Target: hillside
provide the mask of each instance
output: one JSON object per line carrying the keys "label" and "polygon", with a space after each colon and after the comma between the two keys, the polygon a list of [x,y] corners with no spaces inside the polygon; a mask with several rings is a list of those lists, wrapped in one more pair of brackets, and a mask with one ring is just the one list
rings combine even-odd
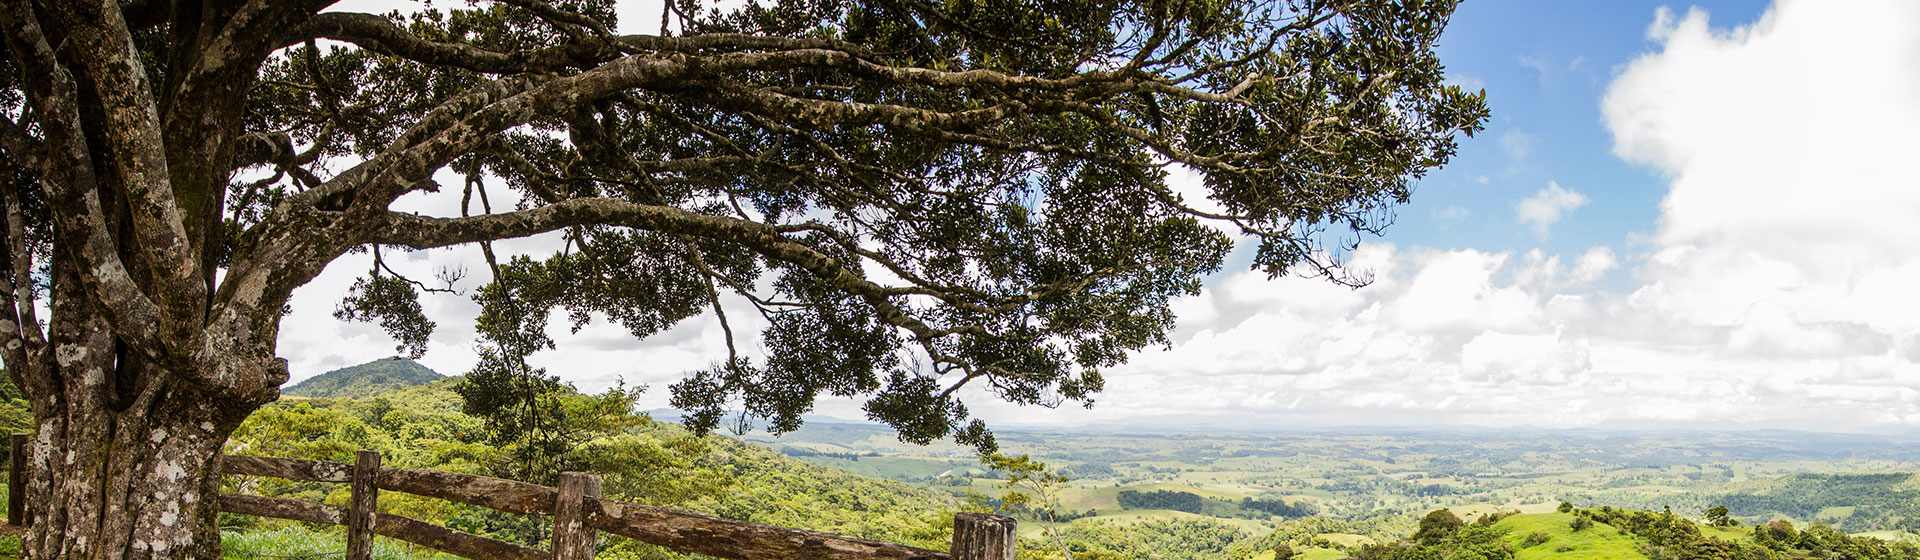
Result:
{"label": "hillside", "polygon": [[1437,558],[1468,560],[1676,560],[1848,558],[1862,560],[1920,560],[1920,547],[1913,542],[1845,535],[1819,523],[1799,529],[1784,521],[1765,525],[1720,527],[1695,523],[1673,513],[1603,507],[1534,514],[1510,513],[1462,518],[1445,509],[1426,514],[1416,532],[1394,542],[1375,544],[1335,538],[1338,524],[1284,524],[1282,529],[1240,547],[1241,557],[1253,560],[1295,559],[1422,560]]}
{"label": "hillside", "polygon": [[[937,548],[949,539],[951,513],[961,502],[941,492],[906,483],[862,477],[793,459],[759,445],[720,436],[694,437],[678,426],[636,415],[631,421],[609,421],[601,428],[569,423],[570,428],[601,432],[563,454],[575,469],[603,474],[606,497],[744,520]],[[353,449],[368,449],[382,453],[384,466],[507,476],[496,471],[511,455],[485,438],[485,419],[461,413],[461,397],[453,391],[462,378],[436,376],[436,381],[362,398],[323,397],[284,400],[268,405],[247,420],[227,447],[232,454],[350,462]],[[382,508],[431,523],[514,542],[536,543],[551,530],[530,519],[442,501],[383,493]],[[261,541],[254,556],[283,555],[290,551],[338,551],[339,530],[314,529],[281,520],[237,518],[224,521],[230,542]],[[335,503],[345,498],[340,485],[263,479],[248,482],[249,491],[260,495]],[[615,539],[603,544],[600,558],[683,558],[646,545]],[[348,374],[346,387],[372,387],[380,378]],[[566,395],[569,412],[592,407],[589,402]],[[424,558],[428,555],[399,555],[393,558]]]}
{"label": "hillside", "polygon": [[282,395],[313,398],[367,398],[444,379],[444,376],[410,359],[395,356],[335,370],[307,379],[295,385],[282,390]]}

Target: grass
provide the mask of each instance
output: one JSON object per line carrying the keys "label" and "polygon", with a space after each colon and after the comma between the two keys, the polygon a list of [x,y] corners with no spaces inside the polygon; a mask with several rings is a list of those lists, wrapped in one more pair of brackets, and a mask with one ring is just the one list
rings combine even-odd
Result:
{"label": "grass", "polygon": [[[329,560],[341,558],[345,548],[344,534],[337,532],[316,532],[295,525],[278,528],[246,531],[222,531],[223,560],[293,560],[298,559]],[[383,538],[375,538],[372,557],[376,560],[462,560],[458,557]],[[21,537],[14,533],[0,533],[0,560],[16,560],[20,558]]]}
{"label": "grass", "polygon": [[[289,558],[312,558],[318,560],[337,558],[345,549],[345,536],[339,532],[316,532],[296,526],[246,531],[222,531],[223,560],[281,560]],[[459,560],[458,557],[378,537],[373,544],[373,558],[377,560]]]}
{"label": "grass", "polygon": [[1900,530],[1882,530],[1857,533],[1854,533],[1850,536],[1861,537],[1871,537],[1889,541],[1903,541],[1916,539],[1920,539],[1920,535]]}
{"label": "grass", "polygon": [[1257,520],[1213,517],[1172,510],[1122,510],[1109,513],[1103,513],[1086,519],[1124,526],[1161,519],[1202,519],[1236,526],[1256,536],[1271,530],[1271,526]]}
{"label": "grass", "polygon": [[1832,522],[1846,518],[1851,516],[1856,510],[1856,506],[1831,506],[1823,508],[1816,513],[1814,517],[1819,520]]}
{"label": "grass", "polygon": [[1752,543],[1752,538],[1751,528],[1743,526],[1727,527],[1717,527],[1704,525],[1697,526],[1704,536],[1727,542],[1741,542]]}
{"label": "grass", "polygon": [[1321,533],[1314,536],[1318,538],[1323,538],[1330,542],[1351,548],[1366,544],[1374,544],[1374,539],[1363,535],[1344,533]]}
{"label": "grass", "polygon": [[[1312,547],[1296,550],[1295,560],[1340,560],[1346,558],[1348,554],[1339,550],[1327,548]],[[1273,550],[1266,550],[1253,555],[1247,560],[1273,560],[1275,555]]]}
{"label": "grass", "polygon": [[[1607,524],[1595,523],[1587,529],[1576,532],[1569,525],[1575,515],[1568,513],[1514,515],[1500,521],[1494,527],[1505,531],[1504,539],[1517,550],[1516,560],[1625,560],[1646,558],[1638,550],[1636,539]],[[1531,547],[1520,547],[1527,536],[1535,533],[1547,535],[1548,541]]]}

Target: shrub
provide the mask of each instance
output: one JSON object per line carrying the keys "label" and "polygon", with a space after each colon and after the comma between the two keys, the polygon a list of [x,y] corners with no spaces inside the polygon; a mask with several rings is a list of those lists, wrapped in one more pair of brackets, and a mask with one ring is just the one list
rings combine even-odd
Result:
{"label": "shrub", "polygon": [[1572,530],[1577,532],[1586,529],[1592,525],[1592,521],[1585,517],[1574,517],[1569,524]]}
{"label": "shrub", "polygon": [[1525,537],[1521,544],[1521,548],[1529,548],[1543,544],[1550,540],[1551,537],[1543,533],[1530,533]]}

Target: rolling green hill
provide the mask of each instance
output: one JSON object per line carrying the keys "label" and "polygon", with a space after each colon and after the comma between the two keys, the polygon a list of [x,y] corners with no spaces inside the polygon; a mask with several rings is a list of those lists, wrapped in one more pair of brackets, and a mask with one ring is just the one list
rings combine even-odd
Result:
{"label": "rolling green hill", "polygon": [[1842,558],[1864,560],[1912,560],[1920,558],[1920,547],[1913,542],[1844,535],[1820,523],[1797,529],[1791,523],[1778,522],[1756,527],[1720,527],[1697,524],[1668,511],[1657,512],[1606,507],[1550,513],[1522,514],[1511,513],[1474,518],[1459,518],[1446,509],[1426,514],[1415,533],[1393,542],[1375,544],[1335,541],[1324,531],[1338,528],[1337,522],[1295,528],[1293,522],[1272,534],[1237,546],[1238,557],[1250,560],[1302,559],[1407,560],[1706,560]]}
{"label": "rolling green hill", "polygon": [[396,356],[331,371],[305,380],[295,385],[282,390],[282,395],[313,398],[368,398],[444,379],[444,376],[412,360]]}

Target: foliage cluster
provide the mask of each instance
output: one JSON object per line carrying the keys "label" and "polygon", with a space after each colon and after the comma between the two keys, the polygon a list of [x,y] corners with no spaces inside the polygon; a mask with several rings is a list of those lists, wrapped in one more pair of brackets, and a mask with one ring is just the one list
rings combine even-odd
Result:
{"label": "foliage cluster", "polygon": [[1795,474],[1757,485],[1751,491],[1727,493],[1713,496],[1714,503],[1726,506],[1734,516],[1749,517],[1783,515],[1804,520],[1820,519],[1824,509],[1835,504],[1845,504],[1853,508],[1844,521],[1851,530],[1881,529],[1920,532],[1920,485],[1916,485],[1915,472],[1891,473]]}
{"label": "foliage cluster", "polygon": [[1514,549],[1502,539],[1502,533],[1491,527],[1492,523],[1468,523],[1445,509],[1432,512],[1422,518],[1418,529],[1411,539],[1397,542],[1362,545],[1348,557],[1357,560],[1423,560],[1434,559],[1461,560],[1512,560],[1515,556]]}
{"label": "foliage cluster", "polygon": [[1575,515],[1617,528],[1645,540],[1640,552],[1652,560],[1718,560],[1816,558],[1842,558],[1858,560],[1920,560],[1920,546],[1910,542],[1892,542],[1870,537],[1853,537],[1835,530],[1824,524],[1815,523],[1802,532],[1785,520],[1753,526],[1751,540],[1724,539],[1706,534],[1693,522],[1673,513],[1670,509],[1659,513],[1603,507],[1598,509],[1576,510]]}
{"label": "foliage cluster", "polygon": [[[1059,533],[1072,560],[1132,560],[1146,558],[1170,560],[1205,560],[1225,557],[1235,544],[1249,537],[1245,530],[1224,522],[1203,518],[1151,519],[1131,524],[1085,520],[1066,525]],[[1021,559],[1050,560],[1062,558],[1067,555],[1046,543],[1034,543],[1023,546],[1027,551]]]}
{"label": "foliage cluster", "polygon": [[1265,518],[1271,516],[1294,518],[1314,515],[1317,511],[1309,504],[1292,504],[1282,499],[1247,497],[1238,502],[1202,496],[1191,492],[1172,490],[1153,490],[1144,492],[1130,489],[1118,491],[1115,497],[1121,509],[1170,510],[1216,517],[1243,518]]}

